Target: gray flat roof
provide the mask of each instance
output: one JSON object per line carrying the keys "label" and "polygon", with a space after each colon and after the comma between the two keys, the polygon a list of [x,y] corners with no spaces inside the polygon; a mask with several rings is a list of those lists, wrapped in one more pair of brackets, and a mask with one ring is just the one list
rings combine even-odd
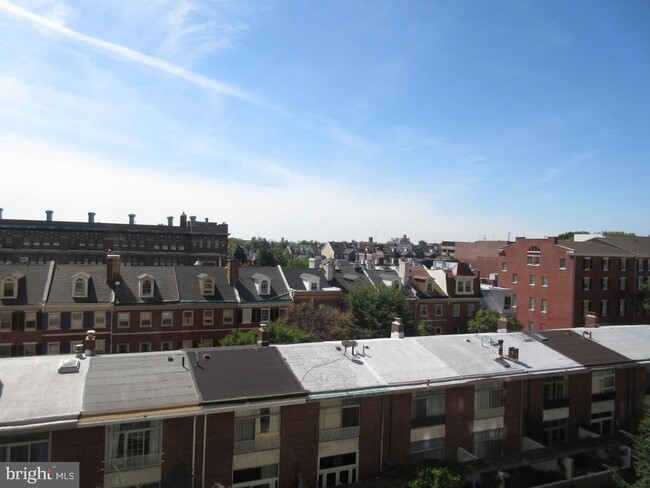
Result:
{"label": "gray flat roof", "polygon": [[596,328],[579,328],[571,329],[581,336],[585,331],[591,334],[590,340],[635,361],[650,362],[650,326],[646,325],[622,325],[618,326],[600,326]]}
{"label": "gray flat roof", "polygon": [[67,355],[48,355],[0,359],[0,431],[44,424],[64,423],[68,421],[76,421],[81,410],[84,386],[89,366],[89,360],[81,360],[79,373],[58,374],[59,361],[73,356]]}

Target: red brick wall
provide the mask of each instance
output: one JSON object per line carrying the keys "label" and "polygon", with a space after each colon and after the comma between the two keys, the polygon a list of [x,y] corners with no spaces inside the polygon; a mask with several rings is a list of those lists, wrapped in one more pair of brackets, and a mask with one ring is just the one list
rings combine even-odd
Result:
{"label": "red brick wall", "polygon": [[302,478],[306,486],[315,486],[317,478],[319,430],[319,403],[314,402],[305,404],[281,407],[281,438],[280,471],[279,475],[281,488],[295,486],[294,482],[298,476]]}
{"label": "red brick wall", "polygon": [[383,397],[378,396],[376,397],[365,397],[360,400],[360,425],[359,448],[359,481],[368,480],[377,477],[381,472],[381,467],[382,463],[380,458],[382,455],[381,449],[382,433],[382,407]]}
{"label": "red brick wall", "polygon": [[[229,487],[232,483],[232,471],[234,448],[234,413],[228,412],[226,413],[212,414],[207,416],[207,431],[205,453],[206,453],[205,472],[205,486],[211,486],[217,482]],[[201,469],[199,461],[201,458],[197,456],[197,469],[196,478],[198,487],[202,476]],[[197,441],[203,446],[203,430],[201,424],[201,429],[197,431]]]}
{"label": "red brick wall", "polygon": [[80,486],[89,488],[102,487],[103,483],[105,450],[106,441],[105,437],[106,427],[91,427],[52,432],[51,460],[55,462],[79,462],[80,472]]}
{"label": "red brick wall", "polygon": [[388,458],[391,463],[398,464],[406,462],[410,451],[410,440],[412,397],[410,393],[404,393],[391,395],[390,400],[389,419],[390,417]]}
{"label": "red brick wall", "polygon": [[584,373],[586,374],[570,375],[569,378],[570,409],[568,440],[578,440],[578,427],[589,429],[591,422],[591,405],[592,401],[591,386],[591,373]]}
{"label": "red brick wall", "polygon": [[615,429],[620,430],[635,431],[643,415],[643,406],[645,391],[646,368],[642,367],[615,370]]}
{"label": "red brick wall", "polygon": [[543,413],[544,407],[543,394],[543,390],[545,379],[540,378],[527,381],[524,387],[524,410],[523,435],[539,442],[543,442]]}
{"label": "red brick wall", "polygon": [[457,448],[460,447],[470,452],[473,450],[473,429],[474,407],[474,386],[462,386],[464,387],[450,388],[446,390],[446,411],[445,450],[445,456],[448,461],[457,461]]}
{"label": "red brick wall", "polygon": [[184,479],[182,475],[188,473],[191,477],[192,460],[193,421],[194,417],[182,417],[184,418],[169,419],[163,420],[162,448],[164,455],[161,477],[165,486],[174,486],[180,479]]}
{"label": "red brick wall", "polygon": [[522,411],[522,393],[523,385],[520,380],[515,382],[506,382],[504,386],[505,392],[504,404],[505,408],[504,421],[503,444],[503,450],[505,454],[519,451],[520,447]]}

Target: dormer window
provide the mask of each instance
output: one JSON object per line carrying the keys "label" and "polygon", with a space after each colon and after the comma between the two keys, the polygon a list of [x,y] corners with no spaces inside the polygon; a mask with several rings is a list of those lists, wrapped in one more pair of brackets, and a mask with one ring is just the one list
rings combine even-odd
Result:
{"label": "dormer window", "polygon": [[83,272],[75,274],[72,278],[72,293],[73,297],[83,298],[88,296],[88,283],[90,278],[89,274]]}
{"label": "dormer window", "polygon": [[17,298],[17,292],[18,286],[17,279],[12,277],[2,278],[2,285],[1,289],[3,298]]}
{"label": "dormer window", "polygon": [[433,292],[434,290],[434,284],[433,280],[427,280],[426,283],[426,292],[429,293]]}
{"label": "dormer window", "polygon": [[138,276],[140,297],[143,298],[152,298],[154,295],[154,290],[155,280],[152,275],[147,274],[143,274]]}
{"label": "dormer window", "polygon": [[215,295],[215,282],[214,278],[209,275],[202,273],[197,276],[199,282],[201,293],[204,296]]}
{"label": "dormer window", "polygon": [[320,279],[318,276],[307,273],[300,274],[303,284],[306,290],[315,291],[320,290]]}
{"label": "dormer window", "polygon": [[268,277],[259,273],[257,273],[252,276],[253,281],[254,281],[257,292],[260,295],[269,295],[271,287],[270,285],[271,279]]}
{"label": "dormer window", "polygon": [[457,278],[456,283],[456,294],[473,294],[473,289],[472,285],[473,281],[473,278]]}

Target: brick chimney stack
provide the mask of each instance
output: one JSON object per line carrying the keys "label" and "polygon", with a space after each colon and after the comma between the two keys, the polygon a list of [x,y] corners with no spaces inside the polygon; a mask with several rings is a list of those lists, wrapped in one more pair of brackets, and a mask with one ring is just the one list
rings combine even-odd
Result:
{"label": "brick chimney stack", "polygon": [[585,317],[585,327],[590,328],[597,328],[599,325],[599,320],[596,314],[589,312]]}
{"label": "brick chimney stack", "polygon": [[239,274],[239,261],[234,259],[230,259],[232,260],[228,260],[226,269],[227,273],[228,282],[231,286],[235,286],[238,280]]}
{"label": "brick chimney stack", "polygon": [[120,265],[121,261],[119,255],[107,255],[107,284],[113,284],[120,280]]}
{"label": "brick chimney stack", "polygon": [[404,339],[404,325],[400,317],[395,317],[395,320],[391,324],[391,339]]}
{"label": "brick chimney stack", "polygon": [[267,324],[260,324],[260,326],[258,329],[258,335],[257,344],[258,346],[267,347],[269,346],[269,332],[265,329],[266,325]]}
{"label": "brick chimney stack", "polygon": [[85,356],[95,356],[96,340],[96,335],[94,330],[88,330],[84,341],[85,351]]}

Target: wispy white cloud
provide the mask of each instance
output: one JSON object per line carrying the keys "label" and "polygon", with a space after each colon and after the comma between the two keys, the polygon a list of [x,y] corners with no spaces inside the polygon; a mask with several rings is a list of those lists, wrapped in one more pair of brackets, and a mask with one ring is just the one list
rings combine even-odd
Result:
{"label": "wispy white cloud", "polygon": [[260,100],[240,88],[221,82],[158,58],[147,55],[121,45],[109,42],[78,32],[50,19],[17,6],[5,0],[0,0],[0,10],[10,13],[41,27],[57,33],[68,38],[112,55],[124,60],[137,63],[141,65],[156,69],[165,73],[185,80],[199,87],[227,96],[259,105],[265,105]]}

